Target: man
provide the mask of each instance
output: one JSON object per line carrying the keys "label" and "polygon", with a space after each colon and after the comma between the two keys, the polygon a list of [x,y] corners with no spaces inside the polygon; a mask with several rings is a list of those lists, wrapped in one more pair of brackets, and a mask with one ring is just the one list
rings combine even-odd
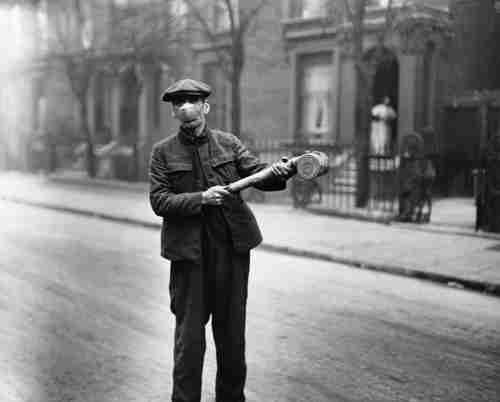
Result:
{"label": "man", "polygon": [[[244,386],[246,378],[245,345],[245,323],[250,251],[263,240],[254,216],[239,194],[230,194],[225,185],[263,169],[266,165],[259,162],[234,135],[207,127],[206,121],[209,105],[206,99],[212,91],[207,84],[191,79],[183,79],[170,86],[162,96],[163,101],[171,102],[173,116],[181,123],[178,132],[158,143],[153,148],[150,166],[150,202],[155,213],[163,218],[161,237],[161,254],[171,261],[170,282],[171,309],[176,318],[172,401],[200,401],[203,359],[205,350],[205,326],[210,316],[217,357],[216,401],[225,402],[244,401]],[[294,173],[282,161],[272,165],[273,177],[257,186],[261,191],[284,190],[288,178]]]}

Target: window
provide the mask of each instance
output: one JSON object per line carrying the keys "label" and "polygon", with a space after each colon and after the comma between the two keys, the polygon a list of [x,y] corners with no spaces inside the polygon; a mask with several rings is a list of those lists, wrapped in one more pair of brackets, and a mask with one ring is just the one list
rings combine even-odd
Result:
{"label": "window", "polygon": [[[213,20],[213,28],[215,32],[228,31],[231,26],[229,10],[225,0],[213,0],[213,8],[212,12]],[[235,21],[235,25],[239,24],[238,23],[239,13],[239,0],[231,0],[230,2]]]}
{"label": "window", "polygon": [[213,8],[213,26],[215,31],[218,32],[222,31],[226,31],[230,29],[230,21],[229,12],[226,5],[223,1],[219,1],[215,0]]}
{"label": "window", "polygon": [[330,14],[331,0],[290,0],[289,16],[292,18],[305,18],[303,19],[311,18],[328,16]]}
{"label": "window", "polygon": [[[386,8],[389,6],[390,2],[389,0],[368,0],[366,4],[367,4],[367,7],[380,8]],[[401,6],[404,2],[403,0],[392,0],[392,7]]]}
{"label": "window", "polygon": [[227,130],[227,103],[226,99],[227,83],[216,62],[211,62],[203,64],[202,71],[202,80],[207,83],[212,87],[212,94],[208,100],[211,106],[210,111],[207,117],[207,123],[210,128],[218,128],[223,130]]}
{"label": "window", "polygon": [[39,3],[39,7],[38,7],[36,16],[37,20],[38,27],[40,35],[40,46],[44,51],[48,51],[49,37],[50,37],[49,30],[49,21],[47,12],[47,5],[45,1]]}
{"label": "window", "polygon": [[332,55],[329,51],[312,55],[302,56],[299,60],[299,96],[300,100],[299,105],[299,125],[302,135],[307,138],[321,139],[327,133],[331,130],[332,88]]}
{"label": "window", "polygon": [[43,96],[39,96],[37,104],[37,114],[35,122],[36,126],[35,129],[41,131],[42,131],[46,128],[47,110],[47,99],[46,97],[42,95]]}
{"label": "window", "polygon": [[98,72],[95,78],[94,109],[94,117],[96,134],[99,143],[106,143],[110,141],[110,103],[109,82],[105,74]]}
{"label": "window", "polygon": [[175,25],[180,28],[187,28],[188,24],[188,20],[189,8],[184,0],[172,0],[170,4],[171,9],[170,10],[171,15],[174,17]]}
{"label": "window", "polygon": [[188,5],[182,0],[173,0],[171,3],[171,10],[173,15],[176,16],[184,16],[188,11]]}

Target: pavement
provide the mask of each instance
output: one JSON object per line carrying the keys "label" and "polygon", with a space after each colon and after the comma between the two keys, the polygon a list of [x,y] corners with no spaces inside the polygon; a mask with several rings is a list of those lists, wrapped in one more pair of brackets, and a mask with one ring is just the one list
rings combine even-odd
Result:
{"label": "pavement", "polygon": [[[373,270],[435,282],[454,287],[477,291],[500,297],[500,234],[474,231],[475,206],[471,198],[436,200],[433,204],[433,215],[429,224],[409,224],[352,219],[340,216],[320,214],[283,204],[250,203],[251,207],[262,229],[264,241],[258,248],[270,251],[345,264],[355,268]],[[148,183],[134,183],[97,179],[90,179],[79,173],[64,172],[48,175],[36,175],[17,172],[1,172],[0,177],[0,199],[40,207],[152,228],[160,229],[161,219],[154,215],[149,204]]]}

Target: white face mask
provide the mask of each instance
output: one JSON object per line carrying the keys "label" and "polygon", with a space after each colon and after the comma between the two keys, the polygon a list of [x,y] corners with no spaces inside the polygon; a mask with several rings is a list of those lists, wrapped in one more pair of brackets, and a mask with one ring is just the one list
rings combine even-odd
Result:
{"label": "white face mask", "polygon": [[172,112],[174,117],[180,121],[183,125],[187,125],[189,127],[196,127],[205,123],[206,119],[206,115],[209,111],[209,104],[201,99],[191,99],[187,98],[181,102],[172,102]]}

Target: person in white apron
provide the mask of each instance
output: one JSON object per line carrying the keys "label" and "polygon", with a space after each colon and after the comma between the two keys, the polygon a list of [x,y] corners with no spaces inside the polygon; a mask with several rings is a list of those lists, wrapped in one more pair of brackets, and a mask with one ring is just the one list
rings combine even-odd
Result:
{"label": "person in white apron", "polygon": [[390,100],[387,96],[383,98],[382,103],[375,105],[372,109],[371,114],[372,120],[371,124],[370,143],[370,150],[371,154],[382,155],[389,153],[390,149],[391,135],[391,129],[392,123],[396,117],[396,112],[390,105]]}

